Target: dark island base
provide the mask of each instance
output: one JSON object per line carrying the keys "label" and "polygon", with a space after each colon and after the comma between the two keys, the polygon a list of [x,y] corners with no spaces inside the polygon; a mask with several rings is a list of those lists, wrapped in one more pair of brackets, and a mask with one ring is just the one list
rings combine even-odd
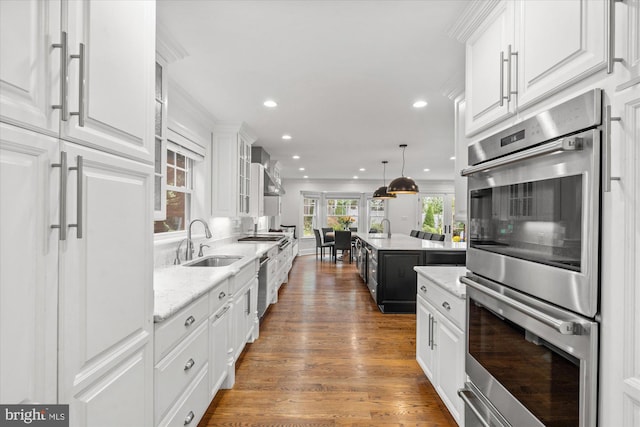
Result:
{"label": "dark island base", "polygon": [[391,302],[383,304],[379,304],[378,307],[381,312],[387,314],[416,314],[416,301],[408,301],[406,302]]}

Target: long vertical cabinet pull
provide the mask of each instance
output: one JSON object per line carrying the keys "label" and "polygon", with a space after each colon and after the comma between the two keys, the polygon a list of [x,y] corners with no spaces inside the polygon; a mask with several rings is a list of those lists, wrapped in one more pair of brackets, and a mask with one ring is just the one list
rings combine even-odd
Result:
{"label": "long vertical cabinet pull", "polygon": [[51,229],[59,229],[59,240],[62,241],[66,240],[67,223],[66,214],[67,186],[67,153],[61,150],[60,157],[60,163],[52,164],[51,167],[56,168],[60,168],[59,189],[59,220],[58,224],[51,225]]}
{"label": "long vertical cabinet pull", "polygon": [[[506,63],[507,61],[507,101],[511,103],[511,95],[517,95],[517,90],[513,91],[512,88],[512,56],[517,58],[518,54],[517,50],[516,52],[512,51],[512,45],[508,45],[507,56]],[[517,60],[516,65],[517,67]],[[517,68],[516,71],[517,74]]]}
{"label": "long vertical cabinet pull", "polygon": [[56,105],[52,105],[52,109],[61,109],[61,121],[67,121],[69,115],[67,101],[67,88],[68,66],[67,58],[68,52],[68,40],[66,31],[62,31],[61,36],[60,43],[52,44],[52,48],[60,48],[60,104]]}
{"label": "long vertical cabinet pull", "polygon": [[621,2],[624,0],[609,0],[608,5],[608,21],[609,27],[608,42],[607,65],[607,73],[612,74],[614,70],[614,66],[615,62],[623,62],[623,58],[615,57],[615,5],[617,2]]}
{"label": "long vertical cabinet pull", "polygon": [[69,167],[69,171],[76,170],[77,193],[76,195],[77,199],[77,203],[76,208],[77,213],[76,224],[69,224],[68,227],[72,227],[76,228],[76,235],[77,239],[81,239],[83,236],[83,217],[82,213],[83,207],[83,157],[78,155],[76,158],[76,162],[77,162],[75,167]]}
{"label": "long vertical cabinet pull", "polygon": [[79,82],[78,95],[78,111],[69,113],[70,116],[78,116],[78,123],[80,127],[84,127],[85,113],[84,102],[85,104],[85,95],[84,97],[85,89],[85,46],[82,42],[79,45],[79,54],[76,54],[69,56],[73,59],[79,59]]}
{"label": "long vertical cabinet pull", "polygon": [[611,106],[607,104],[605,111],[603,135],[602,163],[603,167],[602,179],[603,191],[606,192],[611,192],[611,180],[620,180],[620,177],[611,177],[611,125],[613,121],[621,121],[621,117],[612,117]]}

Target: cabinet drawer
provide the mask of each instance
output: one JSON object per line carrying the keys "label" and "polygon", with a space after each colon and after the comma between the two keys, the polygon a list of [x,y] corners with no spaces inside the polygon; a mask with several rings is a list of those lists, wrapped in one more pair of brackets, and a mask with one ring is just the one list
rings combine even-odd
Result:
{"label": "cabinet drawer", "polygon": [[155,346],[154,359],[156,363],[160,360],[185,336],[197,328],[197,326],[207,319],[209,314],[209,304],[208,295],[204,295],[165,321],[156,325],[155,330]]}
{"label": "cabinet drawer", "polygon": [[214,313],[228,301],[230,294],[229,284],[229,280],[225,280],[221,285],[217,286],[209,292],[209,313]]}
{"label": "cabinet drawer", "polygon": [[158,427],[182,427],[186,426],[193,427],[197,426],[205,412],[210,402],[208,390],[208,366],[204,366],[197,374],[194,380],[183,394],[178,399],[175,404],[160,423],[158,423]]}
{"label": "cabinet drawer", "polygon": [[256,275],[255,262],[250,262],[244,267],[235,275],[230,279],[230,291],[233,296]]}
{"label": "cabinet drawer", "polygon": [[464,331],[466,329],[465,314],[465,300],[461,299],[445,290],[436,284],[418,274],[418,295],[422,296],[450,321]]}
{"label": "cabinet drawer", "polygon": [[196,373],[206,366],[208,361],[208,323],[204,322],[172,351],[156,365],[154,370],[155,388],[155,419],[159,420],[166,411],[187,386],[196,377]]}

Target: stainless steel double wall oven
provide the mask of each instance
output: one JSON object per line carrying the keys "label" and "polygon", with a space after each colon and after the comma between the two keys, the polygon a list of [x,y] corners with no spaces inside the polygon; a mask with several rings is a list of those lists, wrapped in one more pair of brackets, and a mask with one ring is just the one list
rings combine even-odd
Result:
{"label": "stainless steel double wall oven", "polygon": [[609,151],[603,148],[600,125],[602,121],[602,90],[592,90],[468,147],[471,167],[461,172],[469,178],[469,245],[467,253],[468,276],[462,279],[467,285],[467,334],[465,368],[470,381],[459,394],[465,402],[466,426],[595,426],[597,421],[599,274],[599,243],[601,190],[601,160]]}

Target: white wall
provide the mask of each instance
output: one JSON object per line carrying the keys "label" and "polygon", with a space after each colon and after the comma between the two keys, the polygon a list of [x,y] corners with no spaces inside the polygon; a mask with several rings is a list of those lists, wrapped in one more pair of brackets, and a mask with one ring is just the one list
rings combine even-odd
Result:
{"label": "white wall", "polygon": [[[302,192],[333,192],[356,193],[370,195],[380,186],[380,180],[295,180],[283,179],[283,186],[286,192],[282,199],[282,209],[281,224],[297,224],[298,237],[302,228]],[[387,216],[391,223],[391,233],[408,234],[414,228],[421,228],[418,205],[420,195],[429,194],[454,193],[454,181],[416,181],[421,193],[417,195],[400,195],[395,199],[387,200]],[[315,246],[315,239],[301,239],[299,248],[302,253],[313,253]]]}

